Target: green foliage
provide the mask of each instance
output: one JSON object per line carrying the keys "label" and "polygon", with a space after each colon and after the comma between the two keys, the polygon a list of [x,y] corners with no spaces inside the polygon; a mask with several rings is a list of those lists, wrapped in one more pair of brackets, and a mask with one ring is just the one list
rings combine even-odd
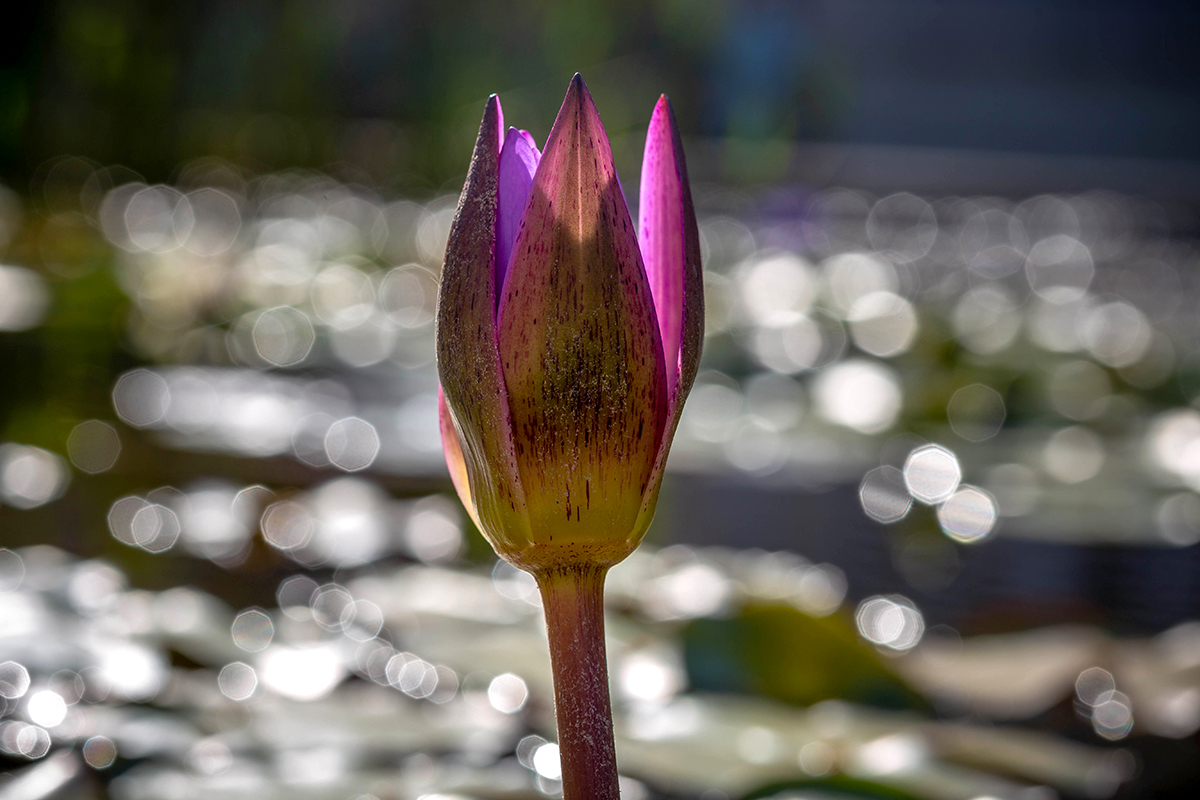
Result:
{"label": "green foliage", "polygon": [[750,604],[730,619],[701,619],[689,624],[683,634],[685,658],[692,687],[701,691],[756,693],[801,706],[837,698],[887,708],[912,708],[920,705],[920,697],[906,686],[879,655],[858,638],[850,621],[839,614],[817,619],[788,605]]}
{"label": "green foliage", "polygon": [[819,780],[792,781],[774,784],[753,792],[746,796],[745,800],[771,800],[776,797],[791,800],[801,797],[811,800],[913,800],[918,796],[889,786],[839,775]]}

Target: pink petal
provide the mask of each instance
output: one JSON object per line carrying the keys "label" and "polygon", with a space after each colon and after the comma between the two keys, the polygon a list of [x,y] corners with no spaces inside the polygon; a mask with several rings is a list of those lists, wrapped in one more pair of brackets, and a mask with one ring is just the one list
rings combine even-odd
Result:
{"label": "pink petal", "polygon": [[533,534],[552,537],[555,543],[611,538],[627,542],[632,531],[659,447],[667,411],[665,368],[658,325],[631,218],[619,186],[606,133],[582,79],[575,76],[550,134],[536,173],[501,299],[499,338],[504,377],[510,403],[519,466]]}
{"label": "pink petal", "polygon": [[512,249],[518,230],[540,154],[528,132],[510,128],[504,142],[499,161],[499,200],[497,214],[496,264],[496,277],[497,295],[501,293],[511,257]]}
{"label": "pink petal", "polygon": [[438,390],[438,401],[439,423],[445,461],[454,487],[469,515],[478,528],[482,528],[471,495],[468,473],[462,449],[440,384]]}
{"label": "pink petal", "polygon": [[647,135],[640,191],[640,221],[641,241],[666,353],[668,383],[671,387],[666,429],[644,499],[639,525],[644,531],[653,517],[663,470],[686,397],[691,388],[698,370],[704,336],[704,299],[698,228],[687,173],[682,143],[670,104],[664,94],[656,105]]}
{"label": "pink petal", "polygon": [[686,177],[682,151],[675,143],[678,137],[669,103],[664,94],[655,107],[647,134],[640,182],[639,227],[640,246],[652,292],[667,364],[668,389],[673,396],[679,377],[680,348],[683,333],[684,291],[687,254],[686,236],[697,235],[694,214],[690,214],[690,231],[685,221],[685,202],[690,207],[690,193],[685,193]]}

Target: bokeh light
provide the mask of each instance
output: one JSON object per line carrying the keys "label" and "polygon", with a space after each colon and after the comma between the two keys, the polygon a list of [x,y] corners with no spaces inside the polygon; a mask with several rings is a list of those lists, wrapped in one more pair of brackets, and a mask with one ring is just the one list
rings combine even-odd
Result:
{"label": "bokeh light", "polygon": [[30,678],[29,673],[25,666],[17,662],[11,661],[0,662],[0,696],[10,700],[23,697],[30,687]]}
{"label": "bokeh light", "polygon": [[274,634],[274,625],[269,615],[258,609],[249,609],[239,613],[232,623],[231,634],[235,644],[240,648],[251,653],[262,651],[270,644]]}
{"label": "bokeh light", "polygon": [[998,512],[994,499],[984,491],[976,487],[963,485],[941,504],[937,512],[938,520],[946,535],[958,541],[966,543],[974,543],[989,535],[993,530],[997,522]]}
{"label": "bokeh light", "polygon": [[1092,709],[1092,722],[1095,732],[1101,737],[1108,740],[1117,740],[1125,738],[1133,728],[1134,721],[1130,698],[1126,695],[1117,691],[1112,691],[1102,700],[1096,703]]}
{"label": "bokeh light", "polygon": [[0,331],[24,331],[35,327],[40,324],[49,305],[50,293],[43,278],[31,271],[21,267],[0,265]]}
{"label": "bokeh light", "polygon": [[152,503],[144,503],[131,517],[129,531],[134,544],[152,553],[160,553],[169,549],[177,542],[181,529],[179,518],[173,510],[163,505]]}
{"label": "bokeh light", "polygon": [[779,328],[792,324],[801,318],[813,303],[817,288],[811,265],[793,254],[783,253],[761,253],[746,263],[740,271],[738,281],[747,315],[754,324]]}
{"label": "bokeh light", "polygon": [[957,339],[969,350],[982,355],[989,355],[1003,351],[1014,343],[1021,328],[1021,321],[1017,313],[1017,300],[1003,286],[987,284],[965,292],[955,305],[951,319]]}
{"label": "bokeh light", "polygon": [[265,310],[255,318],[252,328],[252,337],[255,350],[260,357],[271,365],[282,367],[295,365],[303,361],[311,349],[315,338],[313,326],[306,316],[294,308],[286,306]]}
{"label": "bokeh light", "polygon": [[950,497],[957,488],[962,478],[961,467],[955,454],[943,446],[930,444],[920,447],[911,452],[906,459],[903,470],[904,483],[912,497],[917,501],[930,505],[940,503]]}
{"label": "bokeh light", "polygon": [[15,552],[6,548],[0,548],[0,594],[13,591],[20,587],[25,577],[25,570],[24,563],[20,556]]}
{"label": "bokeh light", "polygon": [[1079,701],[1090,707],[1095,707],[1111,698],[1116,689],[1115,679],[1109,671],[1099,667],[1090,667],[1080,673],[1075,683],[1075,690]]}
{"label": "bokeh light", "polygon": [[49,503],[62,495],[70,481],[70,474],[61,458],[46,450],[36,447],[9,443],[0,445],[0,499],[15,508],[30,509]]}
{"label": "bokeh light", "polygon": [[926,255],[931,249],[938,234],[937,218],[931,204],[910,192],[900,192],[880,199],[872,207],[866,222],[867,237],[872,247],[898,260],[914,261]]}
{"label": "bokeh light", "polygon": [[524,707],[528,697],[528,691],[527,684],[517,675],[510,673],[505,673],[494,678],[489,685],[487,691],[488,701],[496,710],[506,714],[513,714],[519,711]]}
{"label": "bokeh light", "polygon": [[918,330],[918,316],[911,303],[899,296],[887,291],[882,291],[864,295],[855,301],[848,314],[851,336],[857,347],[873,355],[885,358],[895,356],[909,349]]}
{"label": "bokeh light", "polygon": [[832,772],[835,765],[835,751],[829,744],[819,741],[806,743],[800,750],[798,757],[798,761],[801,768],[807,775],[814,777],[823,777]]}
{"label": "bokeh light", "polygon": [[861,636],[871,642],[893,651],[901,652],[916,647],[925,632],[924,616],[907,598],[896,595],[870,597],[860,603],[855,613],[855,619]]}
{"label": "bokeh light", "polygon": [[1154,517],[1155,523],[1163,540],[1175,546],[1186,547],[1200,542],[1200,496],[1192,492],[1179,492],[1164,498],[1157,507]]}
{"label": "bokeh light", "polygon": [[1104,369],[1090,361],[1075,360],[1063,362],[1055,366],[1048,379],[1047,386],[1050,403],[1057,412],[1070,419],[1080,421],[1093,419],[1103,414],[1106,399],[1112,394],[1112,381]]}
{"label": "bokeh light", "polygon": [[345,676],[345,668],[334,649],[320,644],[302,645],[273,645],[261,654],[256,671],[247,672],[240,667],[235,675],[239,686],[254,691],[250,683],[250,676],[257,674],[256,681],[277,694],[298,701],[313,701],[328,695]]}
{"label": "bokeh light", "polygon": [[904,518],[913,504],[905,482],[904,474],[895,467],[885,465],[872,470],[865,475],[859,487],[859,499],[866,514],[880,523],[892,523]]}
{"label": "bokeh light", "polygon": [[978,442],[993,438],[1000,430],[1006,416],[1006,407],[1002,396],[994,388],[981,384],[973,384],[957,390],[951,398],[947,406],[947,417],[952,429],[960,436],[969,441]]}
{"label": "bokeh light", "polygon": [[218,676],[218,685],[222,694],[234,701],[244,701],[250,699],[255,693],[258,683],[258,678],[253,668],[242,662],[234,662],[223,667]]}
{"label": "bokeh light", "polygon": [[94,769],[107,769],[115,762],[118,754],[116,746],[111,739],[103,736],[93,736],[84,743],[82,749],[82,754],[86,763]]}
{"label": "bokeh light", "polygon": [[166,412],[170,397],[166,381],[156,373],[143,369],[137,369],[123,375],[117,382],[113,390],[113,403],[118,416],[129,425],[140,428],[150,426],[162,419]]}
{"label": "bokeh light", "polygon": [[367,468],[373,463],[380,450],[380,439],[375,427],[368,422],[354,416],[333,422],[325,436],[325,450],[330,462],[341,469],[352,472]]}
{"label": "bokeh light", "polygon": [[1083,482],[1093,477],[1099,472],[1105,461],[1104,445],[1100,437],[1092,430],[1083,426],[1071,426],[1057,431],[1047,439],[1043,453],[1043,465],[1050,475],[1063,483],[1072,484]]}
{"label": "bokeh light", "polygon": [[81,471],[94,474],[106,471],[114,465],[120,453],[121,447],[119,436],[113,426],[99,420],[87,420],[76,425],[67,440],[67,451],[72,464]]}
{"label": "bokeh light", "polygon": [[621,693],[627,698],[637,702],[652,703],[662,703],[673,697],[684,688],[686,679],[680,664],[667,653],[643,650],[628,654],[623,658],[617,671],[617,684]]}
{"label": "bokeh light", "polygon": [[868,434],[881,433],[893,425],[902,408],[902,397],[898,379],[888,368],[874,362],[862,360],[851,360],[834,365],[819,373],[812,389],[817,411],[828,421]]}
{"label": "bokeh light", "polygon": [[562,770],[558,745],[551,743],[546,743],[537,748],[533,753],[531,761],[533,768],[540,776],[552,780],[559,780],[562,776]]}
{"label": "bokeh light", "polygon": [[67,705],[59,693],[49,690],[41,690],[31,695],[26,702],[26,713],[31,722],[44,728],[54,728],[61,724],[67,716]]}
{"label": "bokeh light", "polygon": [[267,508],[262,517],[262,534],[268,543],[282,550],[288,551],[304,546],[311,539],[316,525],[310,512],[300,504],[293,501],[282,501]]}
{"label": "bokeh light", "polygon": [[1031,249],[1026,260],[1026,272],[1031,288],[1041,297],[1051,302],[1060,304],[1080,299],[1089,287],[1094,275],[1093,257],[1087,247],[1072,237],[1060,234],[1038,241]]}
{"label": "bokeh light", "polygon": [[899,287],[895,270],[889,262],[878,256],[865,253],[847,253],[829,259],[822,265],[828,293],[834,308],[843,316],[850,313],[856,303],[863,298],[876,293],[894,294]]}
{"label": "bokeh light", "polygon": [[454,508],[436,498],[429,498],[418,503],[405,526],[404,537],[408,550],[419,560],[426,563],[444,563],[453,561],[462,551],[465,542],[459,515]]}

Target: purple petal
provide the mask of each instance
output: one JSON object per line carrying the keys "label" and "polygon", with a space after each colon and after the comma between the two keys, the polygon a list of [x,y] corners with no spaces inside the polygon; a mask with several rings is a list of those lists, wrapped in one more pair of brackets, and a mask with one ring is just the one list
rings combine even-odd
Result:
{"label": "purple petal", "polygon": [[658,327],[633,225],[619,186],[606,133],[582,80],[575,76],[550,134],[534,179],[501,300],[499,338],[504,377],[510,403],[517,454],[533,534],[551,537],[555,545],[586,541],[627,542],[640,512],[643,494],[656,459],[667,414],[665,370]]}
{"label": "purple petal", "polygon": [[650,476],[638,525],[643,531],[652,519],[665,463],[684,402],[697,374],[704,337],[704,299],[698,228],[690,190],[682,144],[669,102],[664,94],[656,105],[648,132],[641,180],[640,207],[641,244],[664,342],[670,391],[666,427],[654,468]]}
{"label": "purple petal", "polygon": [[679,377],[679,365],[683,323],[685,267],[686,258],[683,185],[687,177],[681,173],[682,153],[676,151],[674,126],[670,107],[666,97],[662,95],[654,110],[647,134],[640,182],[639,235],[641,249],[655,305],[667,366],[668,389],[673,396]]}
{"label": "purple petal", "polygon": [[496,276],[497,298],[501,295],[511,258],[512,248],[515,241],[533,178],[540,156],[532,137],[528,132],[510,128],[504,142],[499,161],[499,197],[497,215],[496,261]]}

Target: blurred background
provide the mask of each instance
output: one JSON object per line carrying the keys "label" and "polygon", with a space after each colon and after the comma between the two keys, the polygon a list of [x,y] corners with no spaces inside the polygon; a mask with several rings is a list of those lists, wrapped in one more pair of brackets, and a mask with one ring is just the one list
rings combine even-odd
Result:
{"label": "blurred background", "polygon": [[1200,10],[1186,2],[852,0],[848,2],[305,2],[169,4],[54,0],[17,9],[0,66],[0,799],[155,800],[177,798],[533,798],[560,795],[545,640],[532,580],[495,559],[450,491],[437,430],[432,318],[444,245],[487,94],[499,92],[507,119],[543,143],[572,73],[582,71],[604,120],[632,204],[648,116],[660,92],[669,93],[682,129],[701,228],[707,304],[705,359],[679,430],[657,517],[644,547],[610,576],[608,627],[623,798],[1192,798],[1200,781],[1200,338]]}

